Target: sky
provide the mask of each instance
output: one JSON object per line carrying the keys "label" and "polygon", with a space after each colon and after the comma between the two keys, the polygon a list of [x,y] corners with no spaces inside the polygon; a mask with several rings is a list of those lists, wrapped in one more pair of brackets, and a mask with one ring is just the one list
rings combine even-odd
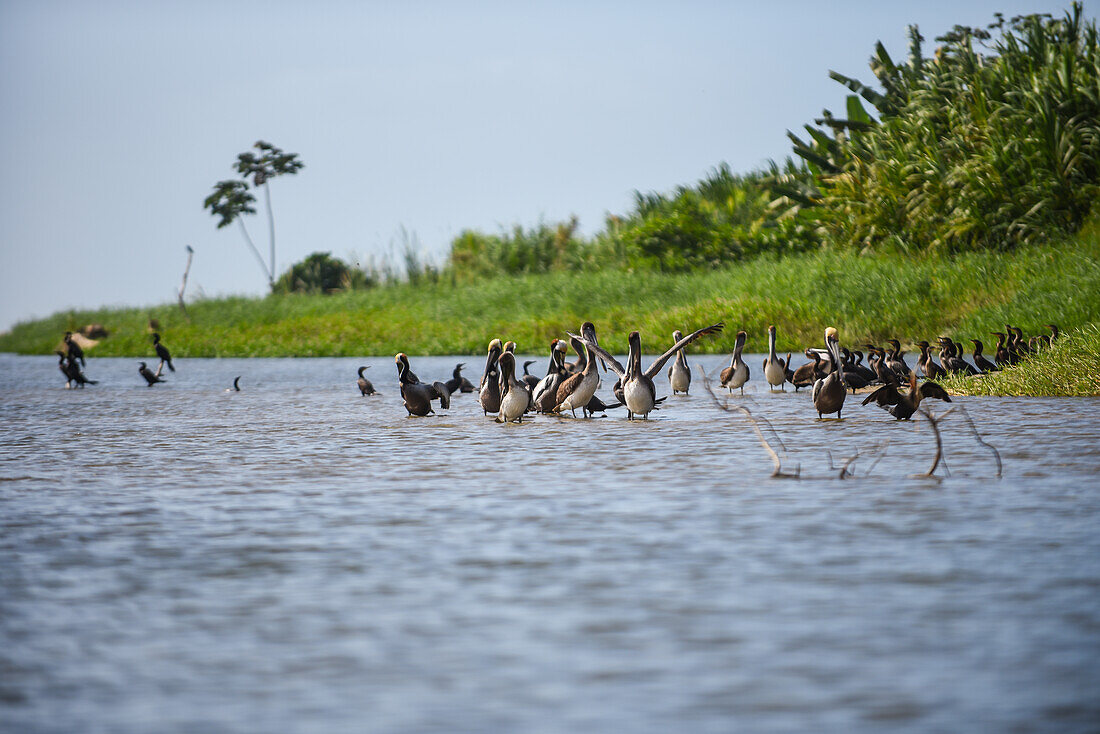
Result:
{"label": "sky", "polygon": [[[187,297],[264,294],[268,283],[236,226],[220,229],[202,203],[217,181],[233,177],[235,157],[261,138],[300,156],[304,170],[271,182],[279,272],[317,250],[357,263],[392,256],[413,240],[424,255],[442,261],[452,238],[466,228],[490,232],[577,217],[586,235],[602,230],[606,215],[629,211],[635,191],[664,191],[695,182],[724,161],[736,172],[752,171],[791,155],[786,130],[798,130],[827,108],[842,111],[846,89],[827,77],[830,69],[871,82],[867,61],[878,39],[897,61],[907,57],[907,26],[917,23],[928,42],[957,24],[985,26],[996,13],[1065,12],[1069,2],[780,2],[309,2],[76,2],[0,0],[0,328],[69,308],[174,303],[186,260],[186,246],[195,250]],[[258,215],[246,218],[249,232],[266,254],[268,231],[260,197]]]}

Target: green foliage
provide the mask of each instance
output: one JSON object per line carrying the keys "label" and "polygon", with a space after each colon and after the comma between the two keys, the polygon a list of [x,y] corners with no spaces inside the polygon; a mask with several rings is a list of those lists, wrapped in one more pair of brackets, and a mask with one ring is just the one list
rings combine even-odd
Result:
{"label": "green foliage", "polygon": [[[811,183],[829,235],[839,244],[864,250],[890,249],[955,252],[974,249],[1004,250],[1078,229],[1100,192],[1100,50],[1095,22],[1085,22],[1079,2],[1061,19],[1032,14],[1005,21],[1000,15],[988,30],[958,26],[943,37],[932,58],[924,58],[920,33],[912,26],[909,62],[896,64],[879,42],[870,66],[883,92],[832,71],[830,75],[856,93],[847,98],[847,119],[836,119],[827,110],[805,140],[791,134],[795,152],[806,162],[804,184]],[[876,123],[861,102],[871,103],[880,118]]]}
{"label": "green foliage", "polygon": [[204,200],[204,208],[211,209],[211,214],[220,218],[217,225],[219,229],[229,225],[243,214],[254,214],[256,210],[252,205],[255,201],[255,197],[249,192],[247,183],[239,180],[224,180],[217,183],[214,187],[214,192]]}
{"label": "green foliage", "polygon": [[1100,324],[1093,323],[1060,336],[1049,349],[1044,349],[1014,366],[993,374],[970,377],[952,377],[942,382],[951,392],[972,395],[1021,396],[1100,396]]}
{"label": "green foliage", "polygon": [[362,270],[353,268],[346,263],[326,252],[315,252],[290,268],[274,283],[273,292],[281,294],[292,293],[315,293],[328,294],[343,290],[368,287],[371,285],[366,274]]}

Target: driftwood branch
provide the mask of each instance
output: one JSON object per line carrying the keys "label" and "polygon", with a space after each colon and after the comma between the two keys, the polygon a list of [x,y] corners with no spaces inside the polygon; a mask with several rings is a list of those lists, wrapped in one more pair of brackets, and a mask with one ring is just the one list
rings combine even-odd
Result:
{"label": "driftwood branch", "polygon": [[995,459],[997,467],[996,478],[1002,478],[1002,461],[998,450],[993,446],[982,439],[971,417],[964,407],[960,405],[959,408],[966,420],[977,442],[991,451]]}
{"label": "driftwood branch", "polygon": [[719,409],[728,412],[738,411],[748,419],[762,446],[769,454],[773,462],[774,468],[771,477],[782,478],[798,478],[801,468],[796,468],[795,473],[783,472],[781,458],[772,447],[761,430],[757,419],[746,407],[738,405],[731,407],[726,403],[721,402],[712,388],[710,379],[700,366],[699,371],[702,377],[706,391]]}
{"label": "driftwood branch", "polygon": [[938,425],[939,421],[943,419],[952,412],[954,408],[948,410],[938,416],[923,408],[918,408],[918,410],[929,422],[932,428],[936,442],[936,450],[933,462],[931,467],[926,473],[922,474],[912,475],[916,478],[934,478],[939,479],[934,473],[939,465],[943,456],[943,450],[942,439]]}

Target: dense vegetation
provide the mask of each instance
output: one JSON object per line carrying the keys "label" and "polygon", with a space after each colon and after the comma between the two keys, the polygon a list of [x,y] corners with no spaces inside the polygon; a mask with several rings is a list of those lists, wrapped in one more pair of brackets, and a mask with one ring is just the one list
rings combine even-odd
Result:
{"label": "dense vegetation", "polygon": [[0,350],[50,354],[65,330],[100,322],[113,334],[90,352],[95,356],[150,354],[148,320],[155,317],[175,356],[342,356],[409,352],[415,354],[480,353],[493,335],[516,339],[522,352],[542,354],[551,339],[591,318],[612,347],[625,348],[625,334],[636,327],[644,334],[647,349],[654,352],[670,338],[671,331],[724,319],[729,328],[718,338],[703,340],[698,349],[714,352],[730,350],[737,328],[750,333],[749,349],[763,350],[767,325],[778,325],[780,349],[794,351],[820,342],[823,326],[836,324],[846,345],[897,337],[906,340],[948,334],[960,339],[981,338],[1007,321],[1038,334],[1052,320],[1068,331],[1100,320],[1100,222],[1092,222],[1074,238],[1051,246],[1024,246],[1011,258],[985,251],[919,258],[897,254],[864,257],[849,251],[819,251],[781,257],[764,256],[729,267],[692,273],[640,273],[615,269],[523,275],[503,275],[467,283],[447,279],[326,295],[295,294],[257,299],[236,298],[194,301],[185,317],[175,306],[62,313],[17,327],[0,338]]}

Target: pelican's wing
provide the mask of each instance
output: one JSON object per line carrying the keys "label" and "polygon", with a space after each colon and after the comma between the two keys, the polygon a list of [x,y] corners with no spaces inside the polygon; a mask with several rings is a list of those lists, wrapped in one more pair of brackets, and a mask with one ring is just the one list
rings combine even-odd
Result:
{"label": "pelican's wing", "polygon": [[621,379],[625,379],[626,370],[610,353],[598,345],[574,334],[567,332],[568,336],[579,339],[591,351],[604,362],[605,366],[609,367]]}
{"label": "pelican's wing", "polygon": [[648,377],[652,380],[658,374],[665,363],[679,351],[703,335],[718,333],[724,328],[724,323],[721,322],[698,330],[676,342],[671,348],[659,357],[650,366],[644,373]]}

